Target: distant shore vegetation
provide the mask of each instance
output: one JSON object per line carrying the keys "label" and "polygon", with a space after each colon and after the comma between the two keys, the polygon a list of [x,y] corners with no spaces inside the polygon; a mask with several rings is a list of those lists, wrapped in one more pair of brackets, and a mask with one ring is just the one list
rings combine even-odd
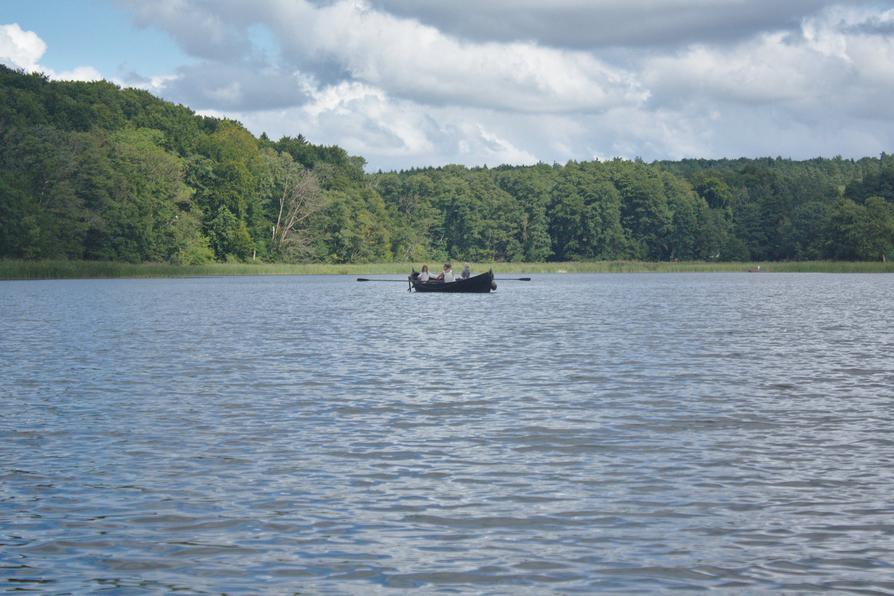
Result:
{"label": "distant shore vegetation", "polygon": [[[837,158],[796,161],[781,158],[662,161],[621,160],[472,168],[456,165],[367,174],[364,160],[336,146],[314,145],[302,137],[256,137],[235,121],[204,116],[136,89],[122,89],[110,83],[57,81],[0,66],[0,257],[5,271],[71,271],[59,277],[141,275],[137,272],[165,271],[164,275],[248,272],[341,272],[348,264],[383,263],[387,265],[360,265],[350,272],[406,271],[405,263],[456,261],[497,262],[501,271],[560,269],[571,271],[634,270],[741,270],[744,263],[766,263],[770,270],[809,270],[804,261],[816,262],[818,270],[854,270],[839,261],[884,261],[894,258],[894,155],[854,159]],[[889,271],[884,263],[867,269]]]}
{"label": "distant shore vegetation", "polygon": [[[166,263],[128,263],[104,261],[84,261],[56,260],[52,261],[0,260],[0,280],[123,278],[307,275],[388,275],[402,278],[414,268],[419,269],[421,263],[334,264],[330,263],[209,263],[197,265],[177,265]],[[482,272],[492,268],[497,274],[520,273],[536,274],[621,273],[746,272],[867,273],[894,273],[894,261],[882,262],[859,261],[855,262],[822,261],[745,263],[741,262],[713,262],[578,261],[574,262],[522,262],[472,263],[473,272]]]}

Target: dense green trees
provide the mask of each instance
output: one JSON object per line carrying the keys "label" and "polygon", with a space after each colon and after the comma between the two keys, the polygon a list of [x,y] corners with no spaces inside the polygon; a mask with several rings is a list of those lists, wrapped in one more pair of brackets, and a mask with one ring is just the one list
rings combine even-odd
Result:
{"label": "dense green trees", "polygon": [[871,260],[886,259],[894,250],[894,204],[881,197],[869,197],[863,205],[847,199],[842,199],[832,208],[828,221],[829,247],[832,256],[839,259],[858,260]]}
{"label": "dense green trees", "polygon": [[677,259],[762,260],[839,258],[871,260],[894,257],[894,156],[848,160],[840,158],[799,161],[780,159],[692,160],[646,164],[640,161],[579,162],[525,167],[471,168],[456,165],[366,175],[364,160],[336,147],[315,145],[300,136],[271,141],[266,135],[256,138],[236,122],[198,116],[186,107],[165,102],[137,89],[121,89],[109,83],[58,82],[0,67],[0,258],[53,258],[200,263],[211,259],[351,262],[460,259],[471,260]]}

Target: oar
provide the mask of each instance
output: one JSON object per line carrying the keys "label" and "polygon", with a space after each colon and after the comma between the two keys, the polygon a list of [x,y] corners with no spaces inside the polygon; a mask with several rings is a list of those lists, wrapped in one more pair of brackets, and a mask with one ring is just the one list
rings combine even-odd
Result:
{"label": "oar", "polygon": [[[397,282],[404,283],[408,280],[384,279],[377,279],[361,278],[357,278],[356,281],[359,282]],[[495,281],[532,281],[532,278],[528,277],[524,277],[520,278],[495,278]]]}

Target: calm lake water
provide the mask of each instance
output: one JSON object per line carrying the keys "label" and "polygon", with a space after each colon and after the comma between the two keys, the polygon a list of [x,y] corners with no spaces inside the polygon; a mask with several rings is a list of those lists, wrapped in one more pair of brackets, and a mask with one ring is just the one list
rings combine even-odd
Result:
{"label": "calm lake water", "polygon": [[358,283],[347,277],[307,277],[1,282],[0,294],[0,589],[47,593],[101,590],[245,592],[378,593],[410,590],[511,594],[719,589],[735,592],[835,590],[891,593],[894,582],[894,275],[744,274],[537,275],[532,283],[506,282],[492,295],[416,295],[398,283]]}

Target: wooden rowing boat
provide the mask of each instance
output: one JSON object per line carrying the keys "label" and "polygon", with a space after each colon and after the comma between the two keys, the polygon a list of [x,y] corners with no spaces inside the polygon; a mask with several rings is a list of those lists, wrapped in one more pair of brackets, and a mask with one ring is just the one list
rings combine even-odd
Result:
{"label": "wooden rowing boat", "polygon": [[414,270],[408,279],[411,286],[416,292],[472,293],[488,293],[496,289],[496,284],[494,281],[494,275],[492,269],[487,272],[464,279],[459,278],[455,281],[446,283],[442,281],[432,280],[425,282],[418,281],[418,273]]}

